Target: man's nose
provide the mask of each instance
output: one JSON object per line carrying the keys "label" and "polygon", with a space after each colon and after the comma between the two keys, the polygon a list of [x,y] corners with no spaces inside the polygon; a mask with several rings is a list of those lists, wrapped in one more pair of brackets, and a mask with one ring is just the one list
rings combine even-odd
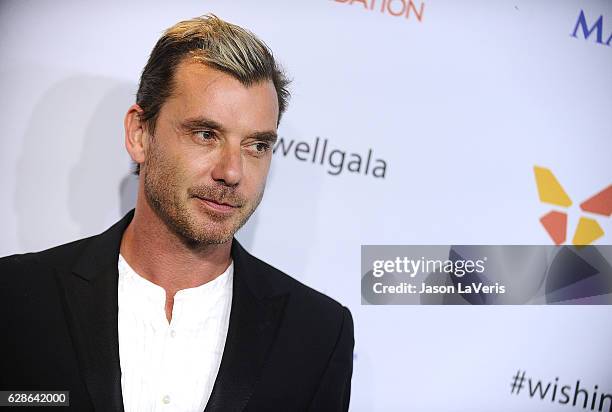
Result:
{"label": "man's nose", "polygon": [[227,186],[237,186],[243,176],[242,160],[241,145],[236,143],[226,142],[220,149],[219,155],[216,163],[212,170],[212,178],[217,182]]}

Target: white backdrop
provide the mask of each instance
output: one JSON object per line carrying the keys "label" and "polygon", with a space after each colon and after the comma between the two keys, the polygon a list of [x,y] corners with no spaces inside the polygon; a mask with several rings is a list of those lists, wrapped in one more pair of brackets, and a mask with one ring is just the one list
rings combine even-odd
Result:
{"label": "white backdrop", "polygon": [[[351,411],[448,410],[564,411],[572,406],[510,394],[511,376],[520,368],[535,378],[572,384],[579,379],[590,392],[596,383],[602,392],[612,393],[612,307],[468,307],[360,306],[360,244],[548,244],[552,242],[537,219],[552,208],[539,201],[532,167],[550,167],[575,203],[569,210],[568,240],[572,238],[581,202],[612,183],[612,45],[605,44],[612,32],[612,1],[414,1],[409,16],[395,16],[406,2],[396,0],[382,13],[383,0],[125,2],[15,1],[0,2],[0,180],[2,189],[0,255],[38,250],[103,231],[134,205],[135,183],[123,145],[122,116],[133,101],[140,73],[160,32],[177,21],[210,12],[252,30],[268,44],[293,79],[292,99],[279,131],[286,143],[328,141],[328,148],[346,151],[344,170],[335,176],[331,165],[298,160],[293,149],[285,157],[277,149],[263,204],[238,237],[252,253],[350,307],[355,321],[356,351]],[[385,178],[346,170],[349,154],[369,155],[387,162]],[[591,29],[600,16],[603,41],[598,44],[596,34],[571,36],[582,10]],[[597,219],[606,233],[596,244],[609,244],[612,239],[611,218]]]}

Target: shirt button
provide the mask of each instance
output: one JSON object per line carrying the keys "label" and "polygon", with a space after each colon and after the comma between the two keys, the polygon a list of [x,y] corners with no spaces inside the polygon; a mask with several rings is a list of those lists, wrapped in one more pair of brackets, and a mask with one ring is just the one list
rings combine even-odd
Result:
{"label": "shirt button", "polygon": [[170,335],[173,339],[176,335],[176,332],[174,329],[170,331]]}
{"label": "shirt button", "polygon": [[162,399],[162,402],[165,404],[169,404],[170,402],[170,397],[169,395],[165,395]]}

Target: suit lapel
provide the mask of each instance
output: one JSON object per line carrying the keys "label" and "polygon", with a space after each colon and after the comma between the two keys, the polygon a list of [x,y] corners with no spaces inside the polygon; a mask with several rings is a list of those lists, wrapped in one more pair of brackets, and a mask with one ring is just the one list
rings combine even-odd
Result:
{"label": "suit lapel", "polygon": [[220,367],[211,395],[204,412],[225,411],[242,411],[246,405],[258,380],[277,332],[286,301],[286,293],[275,293],[267,283],[263,273],[257,269],[262,267],[261,263],[251,256],[234,240],[232,247],[232,257],[234,261],[234,274],[233,295],[228,332]]}
{"label": "suit lapel", "polygon": [[[57,279],[64,298],[64,308],[82,377],[86,385],[96,411],[120,412],[124,410],[121,389],[121,377],[118,332],[118,274],[117,263],[122,235],[133,217],[133,210],[120,221],[103,233],[90,239],[85,245],[73,267],[58,270]],[[286,291],[277,288],[266,280],[267,265],[248,254],[235,239],[232,245],[232,256],[234,263],[233,293],[228,331],[220,368],[205,412],[240,411],[245,407],[259,378],[280,324],[287,297]]]}
{"label": "suit lapel", "polygon": [[58,283],[63,292],[64,306],[73,344],[79,364],[82,377],[85,383],[96,411],[113,412],[124,410],[122,400],[118,337],[118,275],[117,262],[122,234],[134,215],[132,211],[120,221],[101,235],[90,238],[71,270],[58,270],[57,275]]}

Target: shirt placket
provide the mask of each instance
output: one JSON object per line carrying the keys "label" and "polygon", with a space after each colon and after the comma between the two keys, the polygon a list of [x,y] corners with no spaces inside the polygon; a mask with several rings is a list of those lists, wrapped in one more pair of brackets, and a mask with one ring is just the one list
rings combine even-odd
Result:
{"label": "shirt placket", "polygon": [[180,336],[181,324],[184,308],[184,300],[175,296],[171,321],[169,325],[164,312],[164,327],[160,336],[163,343],[160,359],[161,366],[160,383],[158,391],[158,403],[160,411],[178,411],[182,410],[176,385],[180,385],[182,381],[179,366],[178,358],[181,354],[180,343],[182,336]]}

